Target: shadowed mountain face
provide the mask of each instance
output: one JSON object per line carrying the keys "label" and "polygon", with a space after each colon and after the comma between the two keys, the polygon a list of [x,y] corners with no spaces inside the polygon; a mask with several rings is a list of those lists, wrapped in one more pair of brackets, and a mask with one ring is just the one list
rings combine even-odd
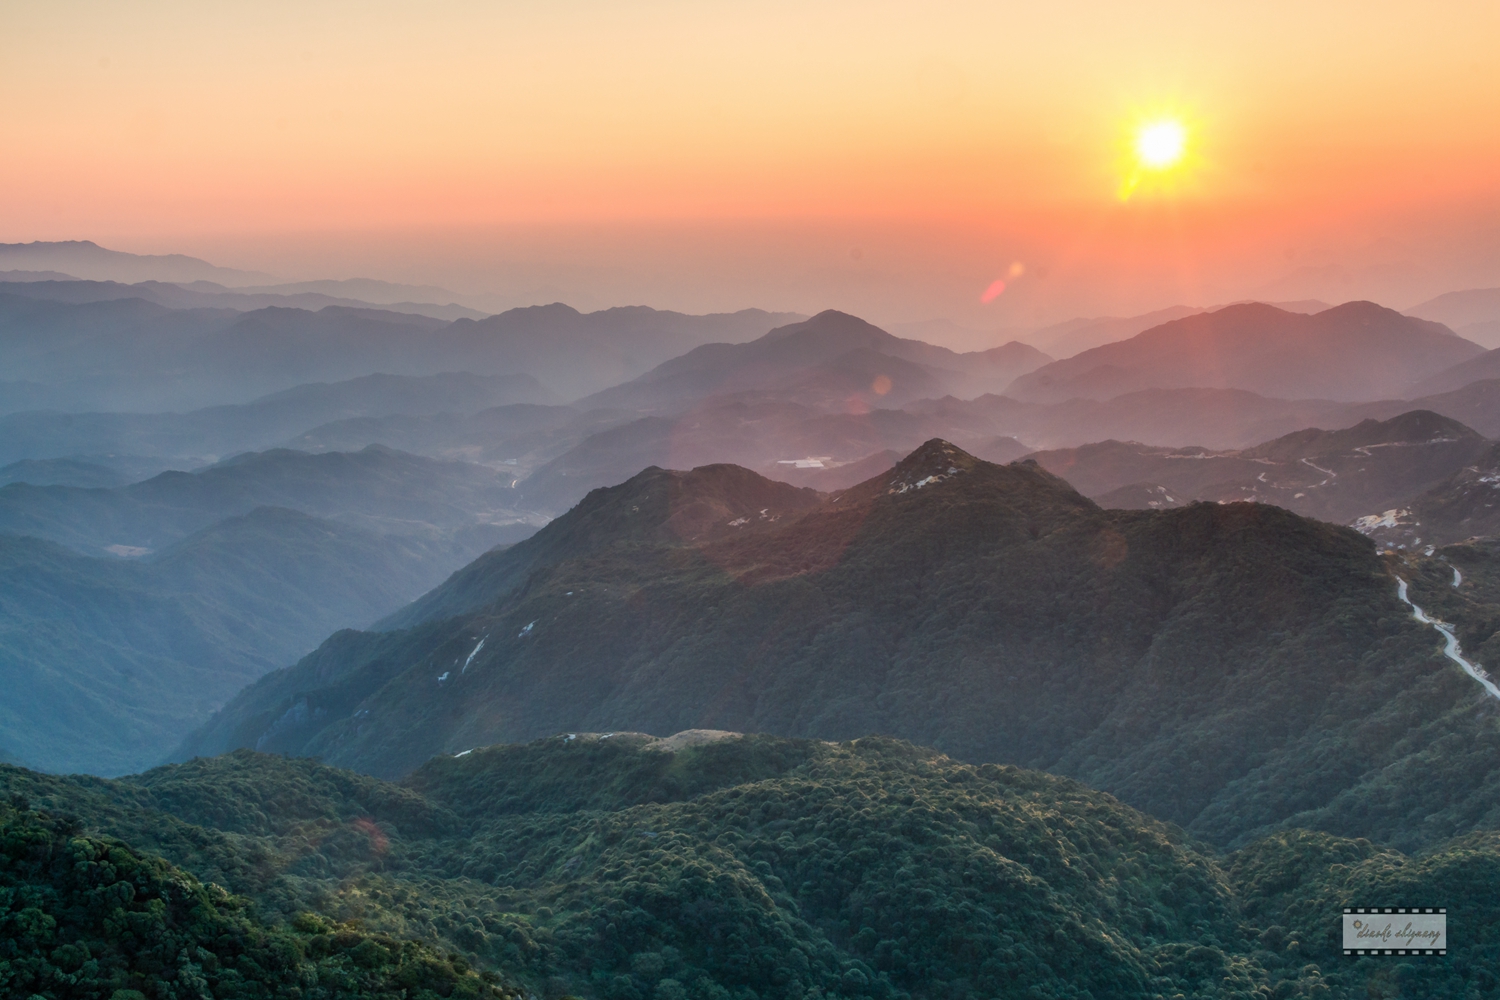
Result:
{"label": "shadowed mountain face", "polygon": [[1463,424],[1427,411],[1413,411],[1386,421],[1366,420],[1353,427],[1336,431],[1306,429],[1242,451],[1215,452],[1200,448],[1168,449],[1111,441],[1066,450],[1036,453],[1031,457],[1103,505],[1137,509],[1179,506],[1194,500],[1221,501],[1250,500],[1274,504],[1320,520],[1344,523],[1408,500],[1450,477],[1488,451],[1491,443]]}
{"label": "shadowed mountain face", "polygon": [[[1440,657],[1436,634],[1413,621],[1367,539],[1265,504],[1200,504],[1172,511],[1104,511],[1033,462],[994,466],[933,440],[878,478],[821,499],[725,466],[672,474],[653,469],[589,499],[517,548],[481,560],[397,618],[406,630],[336,636],[297,666],[262,678],[183,746],[183,755],[241,746],[309,754],[379,774],[402,774],[433,754],[564,730],[758,730],[831,739],[874,730],[926,740],[968,759],[1025,763],[1081,778],[1221,843],[1329,804],[1437,734],[1495,724],[1469,711],[1484,692]],[[1459,796],[1483,796],[1488,773],[1444,772]],[[1329,829],[1360,830],[1360,818],[1334,809],[1322,821]],[[1393,746],[1377,733],[1412,731],[1414,743]],[[1418,791],[1405,785],[1387,792],[1397,801]]]}
{"label": "shadowed mountain face", "polygon": [[773,481],[734,465],[701,467],[688,474],[651,467],[618,487],[594,491],[550,528],[507,550],[488,553],[458,572],[443,585],[382,624],[394,629],[466,613],[491,603],[495,594],[510,593],[539,568],[588,557],[594,552],[621,544],[661,547],[691,546],[766,532],[822,505],[825,497],[811,490]]}
{"label": "shadowed mountain face", "polygon": [[1430,376],[1484,352],[1437,323],[1411,318],[1368,302],[1352,302],[1309,316],[1255,303],[1234,306],[1169,322],[1122,342],[1104,345],[1022,376],[1005,393],[1032,402],[1059,402],[1074,398],[1102,400],[1150,388],[1234,388],[1285,399],[1377,400],[1411,395],[1409,388]]}

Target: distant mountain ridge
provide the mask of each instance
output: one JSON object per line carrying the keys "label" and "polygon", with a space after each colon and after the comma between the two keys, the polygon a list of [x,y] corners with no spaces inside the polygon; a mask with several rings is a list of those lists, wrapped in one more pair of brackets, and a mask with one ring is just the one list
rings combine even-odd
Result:
{"label": "distant mountain ridge", "polygon": [[1255,501],[1275,504],[1303,515],[1343,524],[1404,502],[1431,489],[1490,450],[1491,442],[1467,426],[1429,411],[1413,410],[1382,422],[1369,418],[1352,427],[1331,431],[1311,427],[1247,449],[1217,452],[1199,448],[1169,449],[1112,441],[1029,456],[1102,504],[1156,509],[1183,505],[1192,501]]}
{"label": "distant mountain ridge", "polygon": [[[169,308],[228,308],[242,311],[277,306],[315,310],[330,306],[408,313],[446,321],[462,318],[480,318],[489,314],[452,303],[431,303],[402,300],[375,302],[317,291],[269,286],[235,289],[210,281],[177,282],[142,281],[131,283],[104,281],[85,281],[62,275],[49,278],[9,279],[4,286],[7,293],[57,302],[78,303],[110,301],[136,298]],[[341,283],[309,283],[316,287],[337,286]]]}
{"label": "distant mountain ridge", "polygon": [[287,507],[385,534],[434,538],[455,537],[480,551],[497,541],[507,526],[542,521],[517,509],[508,479],[495,471],[469,463],[435,460],[373,446],[356,453],[309,454],[287,450],[245,454],[193,473],[167,472],[144,481],[108,490],[15,483],[0,487],[0,533],[47,538],[93,556],[119,547],[156,551],[226,517],[239,516],[261,506]]}
{"label": "distant mountain ridge", "polygon": [[865,406],[890,405],[939,392],[963,392],[987,384],[997,389],[1019,374],[1047,363],[1048,356],[1018,341],[985,351],[961,354],[919,341],[900,339],[861,319],[835,310],[826,310],[806,321],[782,326],[747,344],[707,344],[662,364],[634,380],[581,400],[579,405],[631,409],[657,413],[681,412],[709,397],[748,391],[802,390],[799,399],[829,383],[827,399],[809,399],[814,405],[847,399]]}
{"label": "distant mountain ridge", "polygon": [[246,400],[311,381],[341,381],[377,372],[424,376],[457,370],[482,375],[530,375],[570,399],[631,379],[659,363],[704,343],[749,340],[798,316],[754,311],[697,317],[634,306],[584,314],[564,305],[517,309],[481,320],[444,321],[378,308],[324,307],[315,312],[278,305],[243,311],[225,308],[169,308],[136,298],[69,303],[16,294],[0,283],[0,364],[10,377],[51,386],[61,408],[155,412]]}
{"label": "distant mountain ridge", "polygon": [[1500,348],[1500,288],[1458,290],[1441,295],[1405,310],[1405,314],[1443,323],[1462,336],[1491,349]]}
{"label": "distant mountain ridge", "polygon": [[215,266],[200,259],[180,254],[160,255],[142,255],[105,249],[88,240],[0,244],[0,270],[56,271],[88,280],[123,281],[181,281],[212,280],[232,282],[263,282],[270,279],[270,275]]}
{"label": "distant mountain ridge", "polygon": [[[303,384],[241,404],[213,406],[183,413],[63,413],[31,410],[0,416],[0,461],[37,460],[108,454],[160,459],[159,464],[194,467],[245,451],[259,451],[287,443],[295,434],[350,420],[445,415],[455,419],[504,406],[545,406],[556,402],[556,395],[527,374],[487,376],[447,372],[429,376],[368,375],[340,382]],[[401,451],[400,442],[365,441],[358,446],[319,449],[353,451],[372,443],[391,444]],[[575,412],[559,406],[553,408],[571,415]]]}
{"label": "distant mountain ridge", "polygon": [[1104,400],[1131,392],[1156,388],[1225,388],[1246,390],[1273,397],[1297,399],[1319,398],[1351,402],[1403,397],[1413,385],[1438,372],[1482,354],[1484,350],[1437,323],[1411,318],[1368,302],[1351,302],[1308,316],[1257,303],[1237,305],[1168,322],[1124,341],[1104,345],[1019,377],[1005,394],[1031,402],[1061,402],[1075,397]]}
{"label": "distant mountain ridge", "polygon": [[1492,350],[1443,370],[1424,379],[1414,385],[1411,392],[1432,395],[1457,391],[1477,381],[1500,378],[1500,349]]}

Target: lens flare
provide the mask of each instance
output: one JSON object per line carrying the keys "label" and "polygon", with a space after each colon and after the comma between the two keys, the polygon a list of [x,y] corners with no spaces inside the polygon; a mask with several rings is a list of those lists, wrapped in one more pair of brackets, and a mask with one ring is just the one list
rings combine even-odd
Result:
{"label": "lens flare", "polygon": [[981,303],[988,304],[997,298],[1005,291],[1006,283],[1004,279],[997,279],[989,285],[980,297]]}

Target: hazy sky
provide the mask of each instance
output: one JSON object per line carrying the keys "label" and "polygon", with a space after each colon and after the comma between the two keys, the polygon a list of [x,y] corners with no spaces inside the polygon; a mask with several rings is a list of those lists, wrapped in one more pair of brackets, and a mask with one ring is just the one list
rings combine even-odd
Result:
{"label": "hazy sky", "polygon": [[[296,278],[362,275],[436,283],[514,303],[559,298],[587,307],[629,302],[692,309],[841,307],[886,322],[944,316],[980,328],[1241,297],[1373,297],[1399,307],[1446,289],[1500,283],[1500,4],[1427,2],[1081,3],[677,2],[171,3],[0,0],[0,242],[87,238],[124,251],[191,253]],[[1164,115],[1184,123],[1189,139],[1184,163],[1121,199],[1135,126]],[[980,296],[1000,277],[1008,287],[986,305]]]}

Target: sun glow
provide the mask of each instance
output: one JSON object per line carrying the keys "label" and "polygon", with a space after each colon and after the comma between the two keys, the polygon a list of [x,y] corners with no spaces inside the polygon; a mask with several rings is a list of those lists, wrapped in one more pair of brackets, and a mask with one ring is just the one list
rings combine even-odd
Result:
{"label": "sun glow", "polygon": [[1141,166],[1153,170],[1162,170],[1172,167],[1181,161],[1186,148],[1187,134],[1185,127],[1179,122],[1172,119],[1145,123],[1137,132],[1134,147],[1136,156]]}
{"label": "sun glow", "polygon": [[1139,112],[1123,123],[1117,148],[1120,183],[1117,196],[1124,202],[1140,195],[1156,198],[1182,196],[1193,186],[1193,179],[1203,165],[1198,142],[1194,141],[1200,130],[1198,116],[1178,107],[1158,109]]}

